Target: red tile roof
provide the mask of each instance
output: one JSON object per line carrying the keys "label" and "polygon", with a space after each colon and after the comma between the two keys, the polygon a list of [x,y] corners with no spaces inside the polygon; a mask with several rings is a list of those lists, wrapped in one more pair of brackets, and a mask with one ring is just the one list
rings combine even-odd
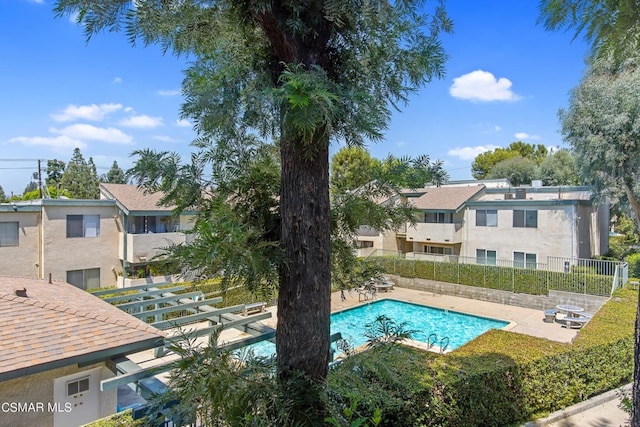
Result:
{"label": "red tile roof", "polygon": [[[94,356],[101,360],[128,352],[139,351],[159,345],[165,334],[153,327],[86,292],[64,282],[55,281],[51,284],[46,280],[0,276],[0,380],[18,377],[21,370],[33,373],[78,362],[81,358]],[[16,289],[26,289],[26,297],[16,296]]]}

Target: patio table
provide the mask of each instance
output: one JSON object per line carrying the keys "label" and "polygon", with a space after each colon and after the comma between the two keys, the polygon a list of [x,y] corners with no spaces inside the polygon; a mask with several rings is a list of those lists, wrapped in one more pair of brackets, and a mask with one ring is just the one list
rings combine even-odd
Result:
{"label": "patio table", "polygon": [[379,292],[388,292],[389,290],[393,290],[394,284],[390,282],[385,282],[381,283],[376,283],[373,285],[375,289]]}
{"label": "patio table", "polygon": [[583,311],[585,310],[581,307],[572,305],[566,305],[562,304],[555,307],[559,310],[564,311],[565,311],[569,317],[577,317],[577,313],[585,312]]}

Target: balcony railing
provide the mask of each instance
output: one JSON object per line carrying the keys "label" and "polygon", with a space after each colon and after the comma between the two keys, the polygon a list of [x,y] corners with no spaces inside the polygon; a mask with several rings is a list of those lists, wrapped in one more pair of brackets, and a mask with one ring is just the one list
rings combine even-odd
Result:
{"label": "balcony railing", "polygon": [[418,223],[407,229],[406,236],[407,240],[417,242],[444,243],[462,243],[461,223]]}
{"label": "balcony railing", "polygon": [[[162,248],[169,246],[171,244],[178,244],[186,242],[186,235],[182,232],[171,232],[167,233],[128,234],[126,234],[126,260],[130,263],[141,263],[149,261],[157,255],[162,253]],[[125,259],[124,254],[124,235],[120,232],[120,249],[119,253],[120,259]]]}

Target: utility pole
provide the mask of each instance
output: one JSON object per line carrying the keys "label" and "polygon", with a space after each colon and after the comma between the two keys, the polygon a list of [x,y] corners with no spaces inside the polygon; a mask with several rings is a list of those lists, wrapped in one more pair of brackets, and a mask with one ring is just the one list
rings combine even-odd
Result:
{"label": "utility pole", "polygon": [[38,159],[38,182],[39,194],[39,198],[42,199],[43,198],[42,183],[41,165],[41,161],[42,160]]}

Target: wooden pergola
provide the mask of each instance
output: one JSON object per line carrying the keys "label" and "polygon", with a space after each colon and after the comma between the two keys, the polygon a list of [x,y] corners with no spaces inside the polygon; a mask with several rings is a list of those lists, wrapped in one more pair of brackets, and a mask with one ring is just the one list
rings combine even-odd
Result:
{"label": "wooden pergola", "polygon": [[[236,305],[228,307],[217,308],[212,305],[222,302],[222,297],[210,297],[199,291],[178,294],[174,293],[185,290],[185,286],[160,287],[170,285],[169,283],[156,283],[124,288],[104,290],[91,293],[98,298],[108,294],[103,300],[161,330],[175,330],[164,339],[164,345],[155,349],[155,355],[158,359],[166,354],[166,347],[188,339],[203,337],[229,329],[237,329],[251,336],[220,344],[219,348],[230,350],[240,349],[249,345],[275,338],[276,330],[257,322],[273,317],[270,312],[264,312],[265,303]],[[124,356],[113,361],[119,375],[101,382],[101,391],[114,389],[122,385],[133,383],[146,394],[160,391],[164,386],[159,380],[140,382],[172,368],[174,360],[144,369]],[[183,334],[181,327],[203,321],[209,321],[209,327],[193,329]],[[174,316],[167,320],[167,315]]]}

